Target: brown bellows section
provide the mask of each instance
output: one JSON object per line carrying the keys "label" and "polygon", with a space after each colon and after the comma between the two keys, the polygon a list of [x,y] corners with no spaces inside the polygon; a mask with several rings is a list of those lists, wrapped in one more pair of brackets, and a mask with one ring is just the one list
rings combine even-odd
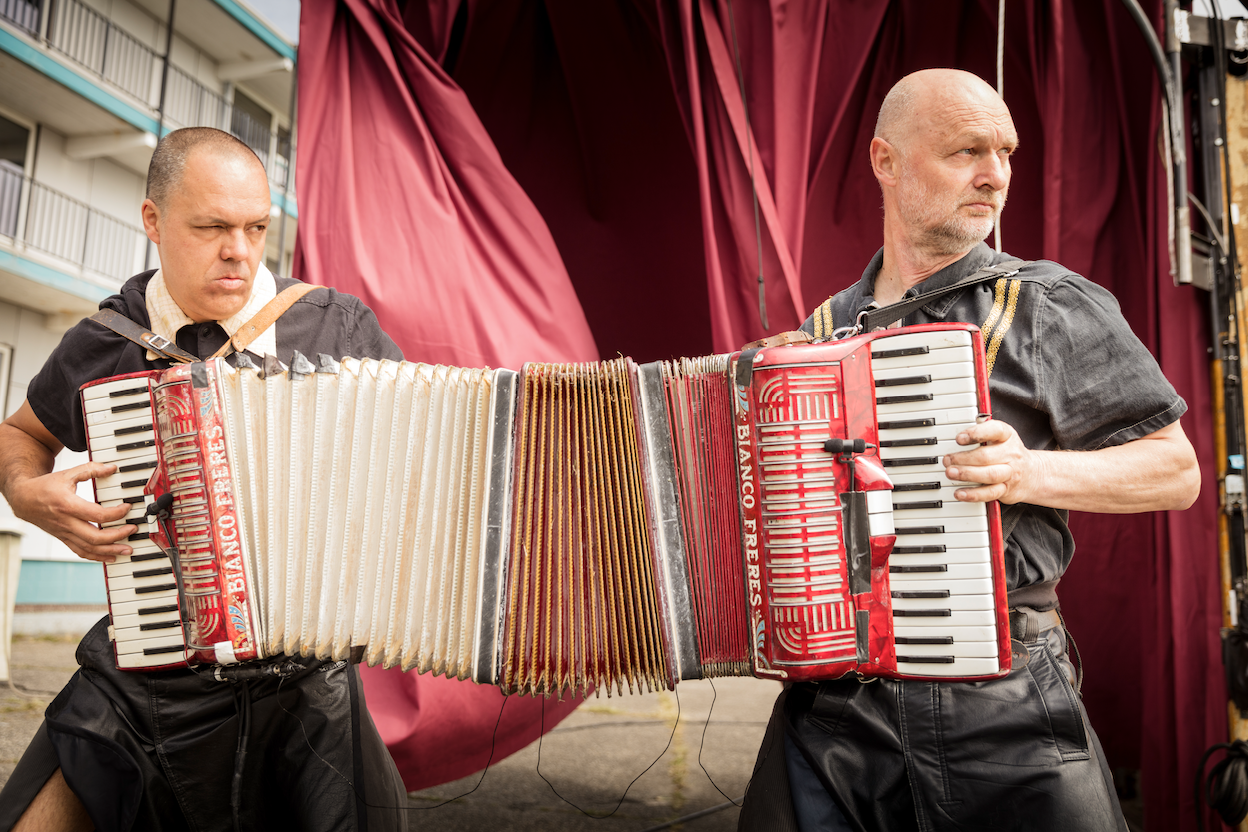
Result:
{"label": "brown bellows section", "polygon": [[523,370],[514,445],[515,455],[511,561],[505,612],[500,685],[504,692],[587,694],[591,688],[621,691],[669,689],[676,684],[668,669],[655,590],[655,563],[639,456],[632,386],[635,367],[627,358],[598,364],[528,364]]}
{"label": "brown bellows section", "polygon": [[749,675],[749,615],[744,584],[741,531],[737,502],[736,449],[733,433],[734,418],[733,387],[728,375],[729,356],[721,355],[663,363],[684,538],[702,669],[705,676]]}

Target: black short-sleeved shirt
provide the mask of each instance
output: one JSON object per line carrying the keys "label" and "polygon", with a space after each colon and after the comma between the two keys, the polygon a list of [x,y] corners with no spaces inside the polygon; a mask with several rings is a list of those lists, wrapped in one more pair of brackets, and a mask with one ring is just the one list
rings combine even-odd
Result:
{"label": "black short-sleeved shirt", "polygon": [[[95,322],[86,319],[69,330],[29,386],[27,398],[36,416],[66,447],[79,452],[86,449],[85,431],[78,389],[84,383],[123,374],[168,367],[172,363],[165,360],[147,361],[145,349]],[[320,352],[335,358],[350,357],[402,360],[402,352],[381,329],[375,314],[356,297],[322,287],[303,296],[276,321],[278,358],[288,366],[296,350],[313,359]],[[137,275],[126,282],[119,293],[102,301],[99,308],[114,310],[146,328],[150,326],[144,292],[155,270]],[[175,335],[178,347],[200,357],[210,356],[228,340],[225,331],[216,323],[186,325]],[[288,278],[276,278],[278,292],[299,282]],[[257,363],[260,357],[249,353]]]}
{"label": "black short-sleeved shirt", "polygon": [[[1087,451],[1120,444],[1148,435],[1178,420],[1187,406],[1162,373],[1156,361],[1131,330],[1111,292],[1051,261],[1034,261],[1012,278],[989,281],[951,292],[908,316],[902,323],[966,322],[981,326],[988,362],[991,405],[994,417],[1013,425],[1028,449]],[[1074,546],[1063,511],[1023,504],[1007,511],[1016,512],[1017,523],[1006,542],[1007,587],[1015,598],[1021,588],[1058,580],[1073,558]],[[859,312],[874,303],[873,288],[883,258],[882,249],[869,264],[859,282],[826,301],[802,326],[808,333],[821,335],[852,324]],[[907,298],[952,284],[985,266],[1015,259],[982,243],[965,256],[907,292]],[[1028,593],[1027,604],[1043,607],[1056,606],[1056,595],[1045,589],[1043,602]]]}

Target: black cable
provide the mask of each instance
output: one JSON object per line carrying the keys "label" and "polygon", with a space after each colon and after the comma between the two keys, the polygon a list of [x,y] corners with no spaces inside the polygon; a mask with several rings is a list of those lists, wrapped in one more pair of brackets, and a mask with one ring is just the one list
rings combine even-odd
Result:
{"label": "black cable", "polygon": [[677,716],[667,743],[660,755],[630,782],[614,808],[608,814],[593,814],[577,805],[560,794],[552,783],[540,770],[542,739],[545,733],[544,722],[545,698],[543,698],[541,712],[541,734],[539,734],[538,745],[537,773],[550,788],[553,794],[561,800],[591,819],[600,820],[611,817],[618,811],[632,786],[654,766],[667,752],[671,745],[680,721],[681,708],[679,694],[674,688],[677,704]]}
{"label": "black cable", "polygon": [[[713,692],[713,698],[704,725],[698,755],[698,763],[712,785],[717,791],[733,805],[739,807],[743,805],[744,797],[740,798],[740,802],[732,798],[717,785],[702,762],[702,751],[705,744],[706,734],[717,697],[717,691],[711,678],[707,677]],[[745,790],[748,791],[749,782],[747,782]]]}
{"label": "black cable", "polygon": [[251,721],[251,695],[248,681],[242,680],[233,690],[238,720],[238,734],[234,768],[231,785],[231,804],[234,832],[241,832],[244,828],[240,822],[240,814],[242,802],[242,785]]}
{"label": "black cable", "polygon": [[[1195,803],[1198,832],[1204,832],[1204,823],[1202,807],[1202,790],[1205,805],[1215,809],[1226,825],[1233,827],[1248,817],[1248,744],[1243,740],[1236,740],[1231,743],[1219,743],[1209,748],[1203,756],[1196,772],[1195,785]],[[1227,756],[1214,766],[1206,779],[1204,775],[1205,768],[1210,756],[1219,750],[1227,750]]]}

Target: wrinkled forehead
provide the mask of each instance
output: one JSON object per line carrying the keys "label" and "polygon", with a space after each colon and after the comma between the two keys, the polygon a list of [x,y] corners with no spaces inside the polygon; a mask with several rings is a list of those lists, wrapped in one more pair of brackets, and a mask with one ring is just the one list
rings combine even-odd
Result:
{"label": "wrinkled forehead", "polygon": [[1017,132],[1008,108],[999,99],[971,98],[963,96],[938,96],[924,103],[915,114],[910,137],[912,143],[936,152],[972,147],[989,147],[993,149],[1012,149],[1018,145]]}

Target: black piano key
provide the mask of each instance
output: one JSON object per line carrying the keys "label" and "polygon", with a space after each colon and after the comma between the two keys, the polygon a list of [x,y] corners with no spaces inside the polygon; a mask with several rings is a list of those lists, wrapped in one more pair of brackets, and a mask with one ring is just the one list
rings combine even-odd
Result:
{"label": "black piano key", "polygon": [[154,447],[155,444],[154,439],[148,439],[143,441],[131,443],[119,444],[116,448],[117,451],[125,451],[139,449],[141,448]]}
{"label": "black piano key", "polygon": [[890,573],[905,574],[934,573],[943,573],[948,571],[947,565],[941,564],[931,564],[927,565],[907,566],[900,566],[894,565],[890,566]]}
{"label": "black piano key", "polygon": [[871,353],[872,360],[879,359],[920,355],[927,355],[930,351],[928,346],[918,346],[888,350],[874,351]]}
{"label": "black piano key", "polygon": [[943,525],[935,526],[897,527],[895,530],[896,535],[900,536],[905,535],[932,534],[944,534],[945,530]]}
{"label": "black piano key", "polygon": [[926,466],[935,465],[939,462],[939,458],[935,457],[919,457],[917,458],[887,459],[883,460],[883,466],[886,468],[899,467]]}
{"label": "black piano key", "polygon": [[154,552],[130,556],[131,562],[138,562],[162,559],[168,559],[164,552]]}
{"label": "black piano key", "polygon": [[909,546],[893,546],[892,554],[935,554],[947,552],[945,544],[927,544],[929,545]]}
{"label": "black piano key", "polygon": [[136,613],[140,615],[146,615],[159,614],[178,611],[178,604],[168,604],[170,605],[154,606],[155,607],[140,608]]}
{"label": "black piano key", "polygon": [[880,440],[878,446],[882,448],[911,447],[926,446],[936,445],[938,441],[936,437],[919,437],[919,438],[888,440]]}
{"label": "black piano key", "polygon": [[877,429],[882,432],[890,430],[895,430],[935,426],[936,422],[935,418],[922,418],[918,419],[889,421],[882,421],[877,424]]}
{"label": "black piano key", "polygon": [[121,483],[121,488],[129,488],[142,487],[146,485],[149,479],[145,478],[137,480],[125,481]]}
{"label": "black piano key", "polygon": [[183,653],[186,649],[184,645],[167,645],[169,646],[144,648],[143,655],[154,655],[166,653]]}
{"label": "black piano key", "polygon": [[953,644],[955,639],[951,636],[896,636],[894,640],[896,644],[910,645],[923,644],[931,645],[948,644]]}
{"label": "black piano key", "polygon": [[893,503],[893,510],[897,511],[927,509],[939,509],[943,508],[943,500],[937,500],[933,501],[922,501],[899,503]]}
{"label": "black piano key", "polygon": [[114,431],[113,436],[119,436],[130,435],[153,430],[153,425],[149,423],[145,425],[137,425],[119,429]]}
{"label": "black piano key", "polygon": [[142,578],[173,574],[172,566],[143,570],[137,570],[131,574],[136,578]]}
{"label": "black piano key", "polygon": [[932,382],[932,377],[929,375],[918,375],[918,376],[881,379],[875,379],[875,387],[880,388],[880,387],[903,386],[919,384],[928,384]]}
{"label": "black piano key", "polygon": [[108,393],[109,398],[116,398],[147,393],[149,392],[149,388],[146,384],[139,387],[115,390]]}
{"label": "black piano key", "polygon": [[138,587],[133,590],[136,594],[149,594],[159,592],[177,591],[177,586],[175,582],[168,584],[163,584],[144,587]]}
{"label": "black piano key", "polygon": [[918,483],[896,484],[893,489],[894,493],[916,491],[920,491],[939,490],[942,485],[938,482],[920,482]]}
{"label": "black piano key", "polygon": [[952,617],[952,609],[907,610],[894,609],[893,612],[894,617]]}
{"label": "black piano key", "polygon": [[126,504],[142,504],[147,500],[146,495],[134,495],[132,496],[123,498],[122,502]]}
{"label": "black piano key", "polygon": [[[148,469],[155,469],[158,463],[155,459],[147,461],[127,464],[118,467],[118,472],[126,473]],[[145,483],[144,479],[140,484]]]}
{"label": "black piano key", "polygon": [[150,533],[146,532],[137,532],[125,539],[130,542],[133,542],[148,540],[150,537]]}
{"label": "black piano key", "polygon": [[181,628],[181,620],[172,620],[174,621],[154,622],[139,625],[139,631],[151,631],[155,630]]}
{"label": "black piano key", "polygon": [[950,597],[950,590],[897,590],[890,593],[893,598],[910,599],[933,599],[946,598]]}
{"label": "black piano key", "polygon": [[151,410],[151,400],[145,400],[117,406],[110,408],[110,412],[115,414],[140,410]]}
{"label": "black piano key", "polygon": [[900,662],[931,664],[951,664],[955,662],[954,656],[907,656],[897,655],[897,661]]}
{"label": "black piano key", "polygon": [[876,401],[878,405],[896,404],[922,402],[928,402],[933,401],[933,394],[916,394],[912,395],[894,396],[877,397]]}

